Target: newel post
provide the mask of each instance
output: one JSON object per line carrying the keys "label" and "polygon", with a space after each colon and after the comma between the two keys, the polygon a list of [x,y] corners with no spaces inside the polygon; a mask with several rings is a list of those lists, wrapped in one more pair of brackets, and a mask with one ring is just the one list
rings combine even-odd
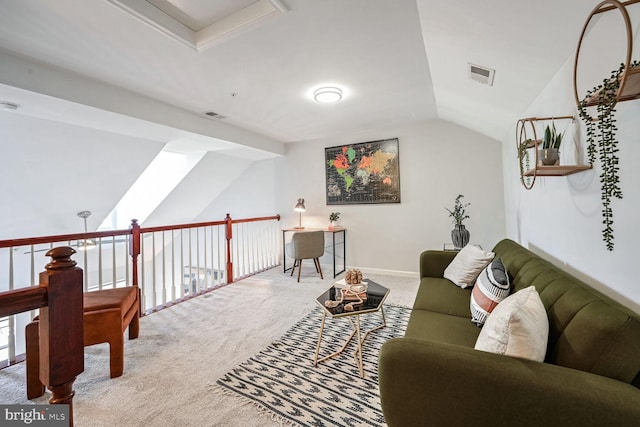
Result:
{"label": "newel post", "polygon": [[70,247],[57,247],[48,251],[45,255],[51,257],[52,261],[45,266],[46,270],[40,273],[40,286],[47,288],[47,306],[40,308],[39,334],[40,356],[40,381],[51,390],[52,396],[50,400],[50,404],[69,404],[70,425],[73,426],[73,411],[72,400],[74,395],[73,386],[76,376],[84,371],[83,318],[83,272],[70,257],[77,251]]}
{"label": "newel post", "polygon": [[227,251],[227,284],[231,284],[233,281],[233,264],[231,256],[232,250],[231,252],[232,232],[232,220],[229,213],[227,213],[225,219],[226,223],[225,227],[226,233],[226,239],[227,243],[226,247]]}
{"label": "newel post", "polygon": [[131,227],[131,237],[129,250],[131,258],[132,266],[132,286],[138,286],[138,257],[140,254],[141,240],[140,225],[137,223],[137,219],[132,219],[130,229]]}

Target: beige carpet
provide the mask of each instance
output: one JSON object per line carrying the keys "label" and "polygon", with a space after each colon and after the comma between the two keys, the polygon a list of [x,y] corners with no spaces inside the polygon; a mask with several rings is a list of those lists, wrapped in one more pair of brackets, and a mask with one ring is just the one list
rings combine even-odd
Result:
{"label": "beige carpet", "polygon": [[[313,300],[334,282],[333,278],[320,279],[311,264],[303,266],[301,282],[297,282],[278,267],[197,298],[142,318],[140,338],[125,343],[125,371],[123,377],[109,379],[108,344],[85,348],[85,371],[75,382],[74,416],[76,426],[253,426],[277,425],[267,415],[259,412],[253,405],[242,402],[234,396],[223,396],[213,391],[217,379],[282,335],[317,304]],[[50,395],[31,401],[26,399],[24,362],[0,371],[0,404],[47,403]],[[368,274],[364,276],[392,289],[386,303],[411,306],[418,287],[418,278]],[[309,348],[309,358],[313,357],[314,349]]]}

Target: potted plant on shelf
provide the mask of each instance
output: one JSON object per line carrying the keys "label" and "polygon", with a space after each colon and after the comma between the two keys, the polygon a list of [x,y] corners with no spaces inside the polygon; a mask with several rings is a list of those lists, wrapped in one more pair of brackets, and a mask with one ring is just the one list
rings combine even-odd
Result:
{"label": "potted plant on shelf", "polygon": [[463,224],[463,221],[470,218],[465,209],[471,204],[469,203],[462,204],[461,200],[464,196],[461,194],[456,197],[453,210],[445,208],[449,213],[449,216],[453,218],[454,228],[451,232],[452,241],[455,249],[462,249],[469,242],[470,234]]}
{"label": "potted plant on shelf", "polygon": [[330,224],[329,229],[332,230],[335,228],[340,217],[340,212],[332,212],[331,214],[330,212],[329,218]]}
{"label": "potted plant on shelf", "polygon": [[543,165],[554,165],[559,164],[559,150],[563,137],[564,133],[558,133],[555,127],[555,123],[550,126],[546,126],[542,143],[542,149],[539,150],[538,157]]}

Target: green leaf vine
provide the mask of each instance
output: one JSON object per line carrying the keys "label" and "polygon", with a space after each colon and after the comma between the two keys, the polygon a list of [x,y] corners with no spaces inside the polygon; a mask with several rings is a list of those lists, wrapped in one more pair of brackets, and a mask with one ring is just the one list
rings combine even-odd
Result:
{"label": "green leaf vine", "polygon": [[[594,165],[597,155],[601,164],[602,172],[600,176],[602,208],[602,214],[604,227],[602,233],[607,250],[612,251],[614,246],[612,198],[622,199],[623,195],[620,187],[619,162],[616,133],[615,107],[617,103],[617,94],[620,84],[620,77],[625,68],[623,63],[619,68],[611,73],[610,78],[603,80],[603,83],[587,91],[585,98],[579,104],[579,114],[585,123],[587,136],[587,153],[589,161]],[[593,118],[587,111],[587,102],[593,95],[597,96],[597,117]],[[640,61],[634,61],[629,67],[635,67],[640,65]],[[596,147],[596,137],[598,139]]]}
{"label": "green leaf vine", "polygon": [[518,156],[520,160],[520,167],[521,179],[526,186],[530,186],[531,176],[524,176],[523,172],[530,170],[530,155],[528,149],[532,147],[533,141],[529,138],[519,143],[518,149]]}

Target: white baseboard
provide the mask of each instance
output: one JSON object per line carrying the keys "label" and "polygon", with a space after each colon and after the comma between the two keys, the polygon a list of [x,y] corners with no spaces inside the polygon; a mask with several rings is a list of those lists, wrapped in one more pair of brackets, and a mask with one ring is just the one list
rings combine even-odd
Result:
{"label": "white baseboard", "polygon": [[358,269],[364,273],[368,273],[386,275],[396,276],[403,277],[409,277],[419,279],[419,272],[403,271],[397,270],[381,269],[368,267],[348,266],[346,270],[355,268]]}

